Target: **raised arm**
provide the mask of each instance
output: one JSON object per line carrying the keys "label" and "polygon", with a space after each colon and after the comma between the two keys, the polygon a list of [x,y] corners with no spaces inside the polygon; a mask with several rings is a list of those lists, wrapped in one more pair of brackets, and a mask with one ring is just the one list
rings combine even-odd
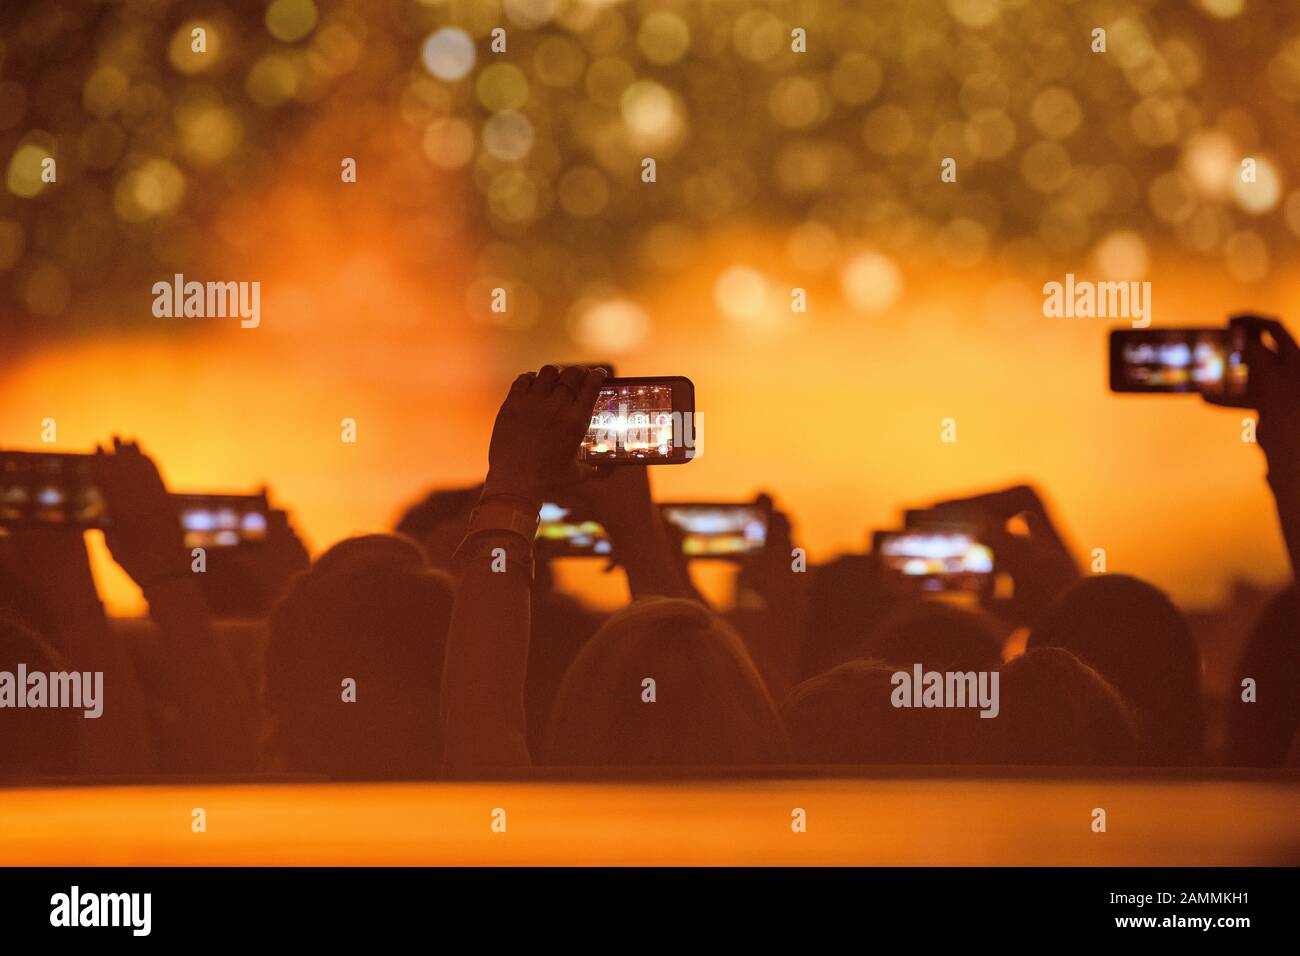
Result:
{"label": "raised arm", "polygon": [[653,596],[682,597],[705,603],[691,582],[678,541],[669,534],[651,494],[647,467],[635,465],[615,465],[593,470],[585,480],[557,496],[566,503],[576,506],[582,514],[598,520],[610,535],[614,556],[626,572],[629,589],[634,598]]}
{"label": "raised arm", "polygon": [[215,640],[210,613],[191,567],[191,554],[185,549],[178,513],[155,464],[135,444],[116,440],[113,454],[98,453],[98,475],[112,525],[104,534],[111,554],[143,592],[161,636],[160,655],[165,692],[179,710],[188,742],[183,770],[194,772],[235,772],[252,770],[256,758],[251,694],[238,686],[231,664]]}
{"label": "raised arm", "polygon": [[[1287,329],[1278,320],[1254,316],[1235,316],[1231,323],[1247,331],[1246,359],[1251,399],[1259,414],[1256,438],[1265,455],[1268,469],[1267,480],[1273,493],[1294,579],[1300,572],[1300,348]],[[1272,341],[1271,349],[1264,341],[1265,333]]]}
{"label": "raised arm", "polygon": [[543,493],[577,477],[576,449],[586,431],[605,371],[547,366],[535,375],[526,373],[515,380],[497,416],[489,449],[489,469],[480,503],[472,515],[468,533],[456,556],[460,579],[450,625],[441,699],[445,770],[453,773],[485,768],[527,766],[532,762],[526,743],[524,686],[530,627],[530,590],[533,572],[532,547]]}

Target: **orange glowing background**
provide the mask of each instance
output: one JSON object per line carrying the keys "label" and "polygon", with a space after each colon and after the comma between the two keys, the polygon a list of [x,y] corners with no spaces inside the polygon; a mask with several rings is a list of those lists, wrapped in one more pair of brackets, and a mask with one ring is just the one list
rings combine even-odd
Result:
{"label": "orange glowing background", "polygon": [[[1110,570],[1142,575],[1192,606],[1214,603],[1235,577],[1273,585],[1284,577],[1284,557],[1257,447],[1240,441],[1242,413],[1205,407],[1198,399],[1117,397],[1106,392],[1105,321],[1041,318],[1033,285],[1013,279],[962,285],[920,277],[899,307],[877,321],[819,312],[791,328],[753,338],[728,327],[709,304],[707,283],[716,266],[706,261],[694,281],[653,293],[651,315],[689,315],[694,321],[658,332],[620,371],[690,375],[705,419],[705,455],[696,462],[655,472],[655,492],[663,498],[733,499],[769,488],[796,520],[798,538],[814,560],[864,546],[870,528],[895,524],[898,509],[936,497],[1028,478],[1045,489],[1079,557],[1104,546]],[[497,340],[450,305],[430,301],[385,273],[382,244],[339,265],[329,244],[310,244],[283,266],[290,292],[265,295],[263,328],[242,330],[229,324],[196,335],[102,340],[36,353],[11,369],[0,390],[0,444],[38,448],[41,419],[56,418],[60,448],[83,450],[115,433],[138,436],[158,458],[171,487],[180,490],[248,490],[267,482],[314,552],[353,532],[390,528],[400,508],[429,486],[481,478],[495,405],[515,370],[566,357]],[[1209,323],[1249,299],[1285,315],[1284,282],[1265,296],[1194,270],[1174,268],[1154,282],[1157,317]],[[96,567],[111,607],[123,613],[141,609],[138,593],[96,549]],[[617,580],[582,573],[580,586],[603,605],[610,601],[589,589],[622,586]],[[339,441],[343,417],[358,421],[357,444]],[[940,443],[940,421],[956,418],[958,442]],[[319,284],[302,280],[304,271],[340,274]],[[278,288],[274,271],[264,270],[268,290]]]}

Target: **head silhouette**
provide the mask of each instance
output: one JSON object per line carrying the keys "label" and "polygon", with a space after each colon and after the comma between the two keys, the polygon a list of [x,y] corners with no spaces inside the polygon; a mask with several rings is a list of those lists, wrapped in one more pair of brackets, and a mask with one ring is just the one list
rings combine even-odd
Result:
{"label": "head silhouette", "polygon": [[[73,774],[80,766],[82,711],[64,708],[5,709],[0,717],[3,728],[0,738],[0,778],[13,777]],[[61,657],[35,633],[8,615],[0,613],[0,672],[5,672],[14,683],[12,693],[26,693],[28,688],[16,686],[19,664],[25,665],[27,673],[52,673],[66,670]]]}
{"label": "head silhouette", "polygon": [[971,711],[954,714],[951,756],[959,762],[1000,765],[1108,766],[1133,765],[1138,755],[1138,729],[1129,706],[1120,693],[1097,672],[1060,647],[1032,649],[1002,666],[1000,673],[998,715],[988,720]]}
{"label": "head silhouette", "polygon": [[421,549],[411,540],[397,535],[367,535],[342,541],[324,553],[306,573],[298,577],[272,614],[265,670],[265,702],[268,721],[268,748],[284,770],[357,778],[414,778],[434,776],[440,762],[439,691],[454,589],[448,577],[430,568]]}
{"label": "head silhouette", "polygon": [[1054,647],[1067,649],[1109,681],[1133,707],[1146,750],[1141,759],[1157,765],[1195,765],[1201,762],[1203,730],[1199,653],[1185,618],[1164,593],[1139,579],[1123,575],[1107,575],[1080,580],[1047,609],[1031,631],[1027,646],[1032,649]]}
{"label": "head silhouette", "polygon": [[[1228,692],[1228,762],[1233,766],[1275,767],[1284,765],[1289,746],[1300,728],[1300,700],[1293,689],[1300,685],[1300,599],[1293,585],[1279,594],[1268,604],[1252,628]],[[1252,678],[1257,686],[1256,700],[1244,702],[1242,681]]]}
{"label": "head silhouette", "polygon": [[847,662],[796,686],[787,697],[782,709],[796,761],[815,764],[935,764],[944,762],[946,728],[950,714],[939,708],[896,708],[891,701],[895,686],[893,676],[901,667],[866,659]]}
{"label": "head silhouette", "polygon": [[650,598],[638,601],[609,619],[581,651],[565,678],[553,716],[548,764],[586,766],[754,765],[786,760],[789,748],[777,709],[738,635],[716,615],[694,601],[672,598]]}
{"label": "head silhouette", "polygon": [[1002,633],[997,624],[983,611],[963,609],[939,602],[921,600],[903,605],[866,636],[866,648],[869,655],[892,664],[922,663],[927,669],[948,670],[995,669],[1001,662]]}
{"label": "head silhouette", "polygon": [[462,488],[434,490],[404,513],[397,526],[396,531],[416,541],[424,548],[433,567],[448,570],[452,569],[452,557],[467,531],[470,516],[482,493],[482,484]]}

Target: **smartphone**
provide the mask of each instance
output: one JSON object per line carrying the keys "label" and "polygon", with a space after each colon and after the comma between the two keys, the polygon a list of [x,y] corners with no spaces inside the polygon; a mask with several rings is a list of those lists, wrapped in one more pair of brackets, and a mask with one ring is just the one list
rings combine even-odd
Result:
{"label": "smartphone", "polygon": [[535,538],[535,545],[540,554],[547,558],[572,557],[610,557],[612,553],[612,544],[604,527],[596,521],[579,517],[569,508],[553,502],[543,502],[539,514],[539,523]]}
{"label": "smartphone", "polygon": [[956,524],[943,526],[936,523],[932,526],[874,532],[873,537],[873,556],[880,576],[906,589],[927,593],[972,593],[983,595],[992,593],[995,581],[994,557],[991,549],[979,540],[973,526]]}
{"label": "smartphone", "polygon": [[257,544],[266,540],[271,512],[265,494],[245,495],[221,494],[178,493],[171,495],[177,504],[186,548],[211,548],[232,547],[248,543]]}
{"label": "smartphone", "polygon": [[770,506],[753,502],[739,503],[673,502],[659,504],[662,519],[680,530],[682,554],[691,559],[741,559],[765,547],[771,520]]}
{"label": "smartphone", "polygon": [[109,522],[103,498],[94,482],[94,456],[89,454],[0,451],[0,524],[10,525],[27,524],[61,525],[82,528],[104,528]]}
{"label": "smartphone", "polygon": [[1110,335],[1110,387],[1112,391],[1127,393],[1198,393],[1214,404],[1242,407],[1248,404],[1247,388],[1248,372],[1244,359],[1245,335],[1244,330],[1229,328],[1114,329]]}
{"label": "smartphone", "polygon": [[699,449],[694,417],[694,387],[689,379],[679,376],[611,378],[604,381],[592,413],[590,426],[579,447],[579,460],[589,464],[682,464],[697,456]]}

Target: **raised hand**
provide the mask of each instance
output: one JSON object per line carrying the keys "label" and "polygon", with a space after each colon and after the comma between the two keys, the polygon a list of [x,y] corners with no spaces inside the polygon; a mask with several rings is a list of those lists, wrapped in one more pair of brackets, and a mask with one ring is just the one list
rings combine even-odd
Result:
{"label": "raised hand", "polygon": [[582,472],[577,461],[577,449],[590,424],[591,415],[606,374],[604,370],[571,365],[562,371],[554,365],[546,365],[537,373],[523,373],[514,382],[496,417],[489,449],[489,467],[483,498],[499,495],[513,496],[531,502],[539,502],[549,489],[578,480]]}
{"label": "raised hand", "polygon": [[163,580],[190,574],[189,558],[184,546],[178,512],[154,462],[133,442],[123,442],[115,436],[113,454],[108,454],[98,447],[96,454],[97,479],[108,508],[110,526],[105,532],[105,541],[113,557],[143,590]]}
{"label": "raised hand", "polygon": [[[1247,332],[1245,358],[1249,373],[1249,398],[1260,413],[1257,434],[1258,441],[1273,467],[1300,469],[1300,347],[1280,320],[1245,314],[1232,317],[1231,324]],[[1273,341],[1272,349],[1264,342],[1265,334]]]}
{"label": "raised hand", "polygon": [[[1019,485],[998,491],[939,503],[932,509],[940,516],[950,512],[954,518],[972,518],[979,524],[981,540],[993,550],[998,570],[1008,572],[1014,586],[1012,598],[993,598],[986,602],[989,608],[1011,624],[1020,625],[1031,623],[1044,608],[1079,577],[1078,568],[1037,493],[1028,485]],[[1014,533],[1007,525],[1016,517],[1024,523],[1027,534]]]}

